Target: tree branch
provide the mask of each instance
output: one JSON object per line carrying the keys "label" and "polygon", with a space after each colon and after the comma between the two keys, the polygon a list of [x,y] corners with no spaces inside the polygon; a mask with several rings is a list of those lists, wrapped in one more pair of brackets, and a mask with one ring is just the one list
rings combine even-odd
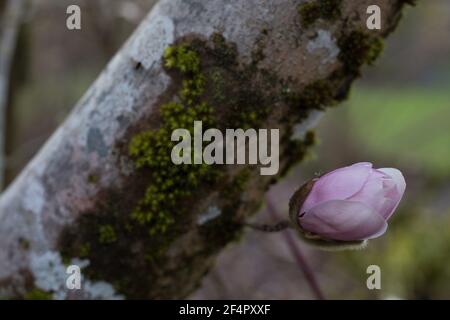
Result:
{"label": "tree branch", "polygon": [[[49,293],[55,298],[183,298],[196,287],[220,250],[240,234],[243,222],[257,210],[267,187],[275,180],[270,176],[261,176],[255,166],[215,166],[202,170],[198,167],[177,167],[165,161],[170,120],[185,121],[174,111],[177,105],[215,123],[218,128],[258,127],[280,129],[280,176],[301,159],[313,141],[312,134],[308,132],[323,109],[344,99],[350,85],[364,63],[371,63],[379,51],[381,38],[389,33],[397,23],[403,1],[391,0],[352,1],[344,0],[333,17],[326,15],[304,26],[305,9],[299,11],[297,7],[307,2],[298,0],[263,1],[259,0],[226,1],[222,0],[163,0],[158,3],[76,106],[70,115],[0,199],[0,284],[3,296],[23,296],[35,288]],[[81,260],[89,265],[82,269],[86,279],[83,290],[75,292],[65,290],[62,264]],[[384,25],[381,31],[365,31],[366,7],[376,3],[382,8]],[[164,66],[162,57],[166,47],[176,44],[167,55],[180,54]],[[152,154],[162,155],[161,161],[155,162]],[[185,50],[196,53],[184,58]],[[191,71],[183,74],[183,66]]]}

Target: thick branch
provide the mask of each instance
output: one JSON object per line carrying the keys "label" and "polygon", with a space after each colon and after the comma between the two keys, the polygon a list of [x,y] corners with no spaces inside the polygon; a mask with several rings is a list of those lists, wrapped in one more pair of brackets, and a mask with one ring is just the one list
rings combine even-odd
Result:
{"label": "thick branch", "polygon": [[[261,0],[226,1],[222,0],[162,0],[156,6],[91,87],[66,120],[0,199],[0,282],[5,296],[23,295],[34,287],[52,293],[54,297],[120,297],[104,281],[111,283],[122,296],[134,298],[182,298],[193,290],[212,263],[214,256],[240,232],[243,220],[256,211],[273,176],[259,176],[259,168],[223,165],[215,170],[212,178],[199,178],[197,186],[186,192],[179,192],[188,176],[170,176],[173,166],[154,172],[160,163],[137,169],[135,160],[127,152],[131,140],[143,132],[152,132],[166,125],[158,109],[170,102],[180,103],[180,91],[185,74],[164,67],[162,57],[165,49],[172,44],[189,46],[198,56],[206,88],[194,97],[211,106],[217,126],[233,128],[250,123],[262,128],[280,128],[281,146],[281,171],[286,171],[292,163],[301,159],[311,141],[311,134],[306,134],[325,106],[344,99],[350,83],[358,74],[361,64],[372,61],[379,48],[379,37],[387,34],[397,24],[402,0],[343,1],[334,16],[325,15],[305,26],[297,7],[306,1],[294,0],[265,1]],[[82,258],[90,262],[84,273],[90,279],[83,292],[65,292],[60,255],[67,259]],[[365,30],[366,9],[369,4],[379,4],[383,13],[382,31]],[[155,199],[161,187],[157,178],[162,175],[165,181],[181,181],[160,194],[174,196],[177,204],[171,205],[169,199]],[[149,208],[155,202],[160,210],[156,213]]]}

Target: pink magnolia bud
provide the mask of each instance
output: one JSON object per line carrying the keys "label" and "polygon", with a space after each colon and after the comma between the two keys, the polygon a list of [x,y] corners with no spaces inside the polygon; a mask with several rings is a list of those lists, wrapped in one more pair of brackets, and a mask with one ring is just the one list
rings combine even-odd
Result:
{"label": "pink magnolia bud", "polygon": [[381,236],[387,229],[387,222],[397,207],[404,193],[406,185],[403,175],[399,170],[392,168],[373,169],[371,163],[359,163],[335,170],[317,179],[312,180],[298,191],[291,201],[291,218],[295,218],[299,228],[308,239],[317,239],[334,242],[356,242],[374,238]]}

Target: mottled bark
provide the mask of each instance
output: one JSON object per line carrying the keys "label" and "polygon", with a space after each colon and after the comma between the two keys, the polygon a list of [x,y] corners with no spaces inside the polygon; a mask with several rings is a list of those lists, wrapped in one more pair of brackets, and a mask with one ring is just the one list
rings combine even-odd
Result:
{"label": "mottled bark", "polygon": [[[260,128],[280,128],[280,157],[282,173],[303,156],[312,136],[305,134],[315,123],[325,106],[344,100],[351,81],[357,77],[362,64],[372,62],[379,50],[379,37],[386,36],[397,24],[403,1],[391,0],[334,1],[339,4],[337,11],[320,13],[307,27],[297,7],[306,1],[294,0],[265,1],[261,0],[163,0],[158,3],[129,40],[117,54],[47,143],[0,198],[0,294],[8,297],[25,295],[34,288],[50,293],[56,298],[137,298],[182,298],[193,290],[211,265],[215,256],[227,243],[236,238],[242,227],[240,223],[257,210],[266,189],[274,180],[272,176],[259,176],[259,169],[240,166],[220,166],[221,178],[201,184],[189,196],[179,199],[180,214],[169,210],[175,221],[155,233],[146,232],[148,225],[133,224],[132,212],[153,182],[151,169],[138,170],[127,151],[131,138],[138,133],[162,127],[159,106],[171,101],[177,101],[183,75],[164,67],[162,57],[165,49],[174,43],[191,45],[198,51],[207,89],[200,97],[214,108],[220,126],[234,128],[232,115],[240,112],[235,107],[250,104],[235,123],[241,124],[246,112],[258,112],[261,103],[268,108],[257,124]],[[74,262],[90,264],[85,269],[88,282],[81,293],[65,291],[62,263]],[[378,4],[382,9],[383,19],[382,31],[369,31],[365,27],[367,5]],[[223,78],[222,91],[209,84],[219,73]],[[247,99],[230,105],[236,95]]]}

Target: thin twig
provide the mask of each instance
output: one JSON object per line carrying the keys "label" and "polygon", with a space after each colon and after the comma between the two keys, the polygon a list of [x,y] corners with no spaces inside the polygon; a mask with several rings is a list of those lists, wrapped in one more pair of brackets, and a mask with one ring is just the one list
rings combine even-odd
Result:
{"label": "thin twig", "polygon": [[291,223],[287,220],[284,220],[272,225],[265,224],[245,223],[244,225],[255,230],[261,231],[264,232],[278,232],[287,229],[291,227]]}
{"label": "thin twig", "polygon": [[[325,297],[318,284],[317,280],[313,271],[309,265],[307,261],[300,248],[296,242],[290,231],[283,232],[283,236],[289,248],[297,263],[302,270],[309,285],[313,293],[317,299],[321,300],[325,300]],[[276,209],[271,201],[270,197],[267,196],[266,199],[269,213],[275,220],[279,219]]]}

